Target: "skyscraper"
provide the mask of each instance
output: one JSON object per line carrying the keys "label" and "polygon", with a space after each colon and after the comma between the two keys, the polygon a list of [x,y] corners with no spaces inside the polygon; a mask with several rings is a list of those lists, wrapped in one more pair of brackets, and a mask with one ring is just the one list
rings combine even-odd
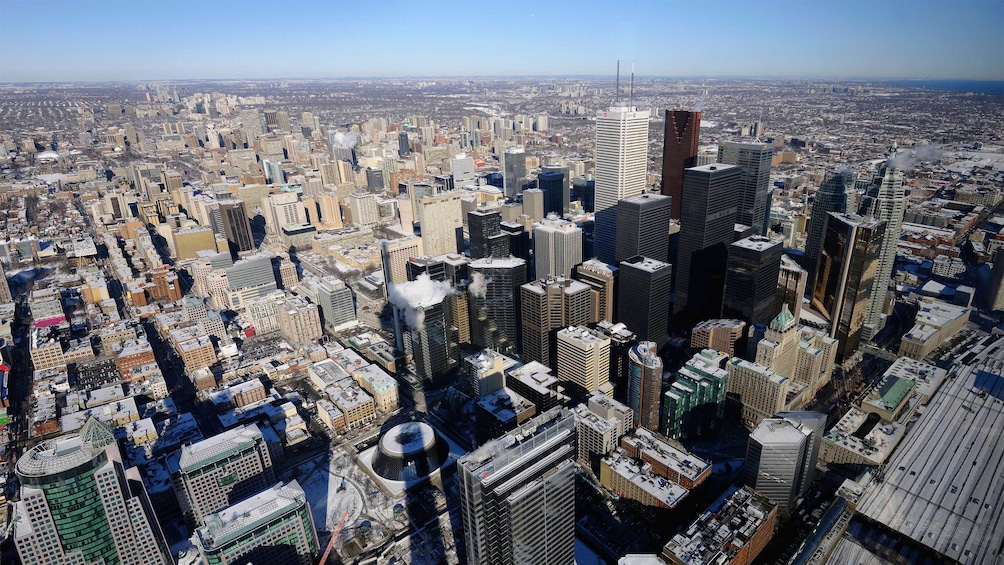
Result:
{"label": "skyscraper", "polygon": [[698,152],[701,115],[700,111],[671,110],[667,109],[665,113],[665,129],[663,155],[662,184],[661,194],[672,197],[671,217],[677,219],[681,218],[683,198],[683,178],[685,169],[695,166]]}
{"label": "skyscraper", "polygon": [[219,205],[220,213],[224,228],[224,232],[230,246],[232,255],[235,256],[239,253],[254,250],[254,245],[250,225],[245,209],[244,202],[240,200],[220,200]]}
{"label": "skyscraper", "polygon": [[[812,479],[825,419],[824,415],[812,412],[802,413],[797,412],[787,413],[782,412],[775,418],[765,419],[758,424],[749,437],[746,460],[744,467],[744,484],[748,485],[777,503],[782,512],[790,511],[797,497],[804,493]],[[781,414],[795,414],[794,418],[782,417]]]}
{"label": "skyscraper", "polygon": [[902,172],[891,166],[884,166],[873,179],[870,187],[862,200],[860,214],[872,216],[885,222],[885,236],[882,240],[878,263],[869,300],[868,311],[862,331],[862,339],[870,340],[884,328],[886,317],[885,312],[889,296],[889,292],[899,239],[902,230],[905,202],[905,192]]}
{"label": "skyscraper", "polygon": [[644,193],[639,195],[621,200],[618,204],[617,225],[617,239],[616,260],[620,261],[638,255],[642,255],[664,262],[668,262],[671,197],[649,193]]}
{"label": "skyscraper", "polygon": [[545,216],[548,214],[553,213],[560,217],[565,213],[563,199],[565,192],[565,175],[558,171],[547,171],[539,174],[537,178],[538,185],[538,189],[542,191],[544,196],[544,207],[543,212]]}
{"label": "skyscraper", "polygon": [[533,226],[533,236],[536,277],[541,278],[555,276],[570,277],[573,267],[582,262],[582,230],[570,221],[560,219],[553,214]]}
{"label": "skyscraper", "polygon": [[754,234],[765,235],[767,228],[767,220],[770,207],[770,171],[773,153],[772,145],[764,143],[723,142],[719,145],[718,158],[719,163],[739,166],[741,170],[739,199],[735,222],[754,228]]}
{"label": "skyscraper", "polygon": [[333,335],[336,331],[352,325],[357,320],[352,291],[342,280],[335,277],[324,277],[316,287],[317,293],[317,302],[323,322],[324,331]]}
{"label": "skyscraper", "polygon": [[561,190],[561,195],[562,208],[558,213],[562,215],[568,212],[570,201],[571,180],[570,167],[563,165],[550,164],[541,166],[541,170],[546,173],[557,172],[562,174],[563,180],[563,184]]}
{"label": "skyscraper", "polygon": [[841,169],[834,171],[828,171],[814,196],[811,214],[806,231],[805,258],[805,268],[807,272],[806,288],[813,289],[815,285],[817,266],[820,256],[826,221],[830,212],[843,213],[851,211],[854,192],[854,176],[849,169]]}
{"label": "skyscraper", "polygon": [[309,504],[302,487],[294,480],[286,484],[277,484],[206,518],[205,523],[197,529],[191,539],[200,552],[204,563],[227,565],[239,565],[249,563],[274,563],[310,565],[320,550],[315,527]]}
{"label": "skyscraper", "polygon": [[727,247],[733,240],[741,169],[732,165],[713,164],[685,169],[683,182],[685,196],[682,209],[680,240],[677,265],[677,275],[674,311],[679,312],[686,310],[699,320],[717,317],[722,302],[725,273],[727,262]]}
{"label": "skyscraper", "polygon": [[660,421],[660,410],[663,364],[662,360],[657,354],[657,347],[654,342],[642,341],[628,351],[628,404],[634,413],[634,424],[653,431],[659,431]]}
{"label": "skyscraper", "polygon": [[607,396],[613,396],[612,386],[609,382],[610,356],[611,339],[599,331],[582,326],[570,327],[559,330],[556,335],[557,349],[556,373],[559,380],[567,383],[569,396],[578,401],[583,401],[591,394],[597,391]]}
{"label": "skyscraper", "polygon": [[562,327],[588,324],[596,321],[592,316],[592,300],[590,287],[578,281],[568,279],[558,276],[533,281],[520,286],[520,299],[522,331],[522,359],[525,364],[534,361],[553,367],[555,348],[553,335],[556,330]]}
{"label": "skyscraper", "polygon": [[729,246],[723,306],[723,316],[740,318],[752,324],[769,322],[776,311],[774,305],[782,252],[782,240],[755,235],[736,241]]}
{"label": "skyscraper", "polygon": [[401,283],[408,281],[407,270],[407,264],[410,258],[422,256],[422,241],[419,237],[409,236],[409,237],[380,241],[381,255],[385,283],[389,285]]}
{"label": "skyscraper", "polygon": [[21,486],[20,499],[14,506],[13,539],[22,563],[26,565],[49,565],[55,563],[102,563],[170,564],[173,560],[148,498],[139,471],[134,467],[126,469],[111,429],[96,419],[88,418],[78,434],[42,441],[17,460],[15,471]]}
{"label": "skyscraper", "polygon": [[565,408],[553,408],[529,421],[501,438],[491,441],[461,458],[457,464],[461,490],[461,510],[468,562],[472,565],[512,565],[516,564],[573,565],[575,539],[575,418]]}
{"label": "skyscraper", "polygon": [[504,192],[506,197],[511,198],[515,198],[522,190],[527,181],[526,170],[526,153],[522,148],[514,147],[509,147],[503,154],[504,186]]}
{"label": "skyscraper", "polygon": [[470,254],[472,259],[479,259],[488,257],[505,258],[509,256],[509,235],[502,233],[500,225],[501,221],[501,215],[497,209],[476,209],[468,212],[468,222],[470,237]]}
{"label": "skyscraper", "polygon": [[617,203],[621,200],[644,193],[646,185],[648,132],[649,111],[627,106],[615,106],[606,111],[598,111],[596,118],[595,177],[595,211],[594,244],[596,257],[607,263],[615,263],[616,256]]}
{"label": "skyscraper", "polygon": [[590,259],[577,266],[574,273],[576,279],[591,287],[593,299],[593,318],[599,321],[613,322],[614,317],[616,296],[615,291],[615,282],[618,269],[595,259]]}
{"label": "skyscraper", "polygon": [[635,256],[620,263],[618,287],[619,307],[617,316],[640,340],[654,342],[658,350],[664,345],[668,336],[670,309],[669,299],[672,280],[672,265],[642,256]]}
{"label": "skyscraper", "polygon": [[512,355],[517,351],[519,344],[520,323],[519,319],[520,305],[520,286],[527,282],[526,261],[516,258],[499,259],[487,258],[473,261],[467,266],[470,276],[470,283],[468,287],[472,342],[478,347],[491,349],[506,355]]}
{"label": "skyscraper", "polygon": [[877,270],[885,232],[885,222],[869,217],[865,218],[855,215],[831,213],[827,221],[811,304],[830,322],[830,335],[839,342],[837,353],[839,359],[844,360],[857,349],[868,310],[870,296]]}
{"label": "skyscraper", "polygon": [[177,456],[169,461],[173,484],[182,512],[194,523],[200,523],[208,516],[238,501],[264,489],[276,481],[270,454],[261,432],[255,423],[235,428],[196,443],[183,446]]}
{"label": "skyscraper", "polygon": [[463,222],[460,192],[448,192],[419,198],[417,208],[424,251],[427,255],[434,256],[457,252],[457,229],[462,228]]}
{"label": "skyscraper", "polygon": [[398,132],[398,150],[399,156],[403,157],[410,154],[410,144],[407,132]]}

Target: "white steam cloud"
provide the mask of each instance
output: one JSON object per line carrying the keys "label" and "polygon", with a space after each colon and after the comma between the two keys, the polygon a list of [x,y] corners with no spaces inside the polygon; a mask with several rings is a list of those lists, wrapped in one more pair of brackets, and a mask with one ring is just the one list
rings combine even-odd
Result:
{"label": "white steam cloud", "polygon": [[357,134],[353,132],[344,133],[342,132],[336,132],[332,140],[334,147],[345,149],[351,149],[355,147],[359,139]]}
{"label": "white steam cloud", "polygon": [[445,282],[432,280],[427,273],[422,273],[413,281],[389,285],[389,302],[405,312],[406,322],[410,328],[419,329],[423,327],[425,314],[423,307],[441,302],[452,290],[451,284]]}
{"label": "white steam cloud", "polygon": [[487,282],[483,273],[476,272],[472,275],[468,290],[472,297],[483,299],[486,297],[487,289]]}
{"label": "white steam cloud", "polygon": [[903,148],[896,152],[887,162],[887,166],[898,169],[902,171],[908,171],[914,169],[920,162],[939,160],[946,153],[940,145],[922,145],[917,147],[907,148]]}

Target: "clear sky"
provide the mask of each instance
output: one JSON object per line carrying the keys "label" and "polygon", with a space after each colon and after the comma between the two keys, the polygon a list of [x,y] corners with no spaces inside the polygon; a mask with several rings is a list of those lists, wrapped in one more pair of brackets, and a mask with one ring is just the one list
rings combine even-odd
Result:
{"label": "clear sky", "polygon": [[612,74],[616,60],[635,63],[637,75],[1004,80],[1004,0],[807,0],[801,1],[557,0],[419,0],[235,1],[213,0],[0,0],[0,82],[22,81],[391,76],[467,76]]}

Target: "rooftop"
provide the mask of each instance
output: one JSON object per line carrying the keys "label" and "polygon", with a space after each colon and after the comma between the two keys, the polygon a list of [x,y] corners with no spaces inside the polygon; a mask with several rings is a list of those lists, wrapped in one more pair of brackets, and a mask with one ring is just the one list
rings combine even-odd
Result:
{"label": "rooftop", "polygon": [[183,446],[181,450],[179,464],[181,470],[186,472],[215,462],[238,452],[253,449],[256,444],[262,440],[262,434],[256,425],[251,424],[226,431],[194,444]]}
{"label": "rooftop", "polygon": [[69,435],[39,443],[16,462],[16,473],[21,476],[40,477],[70,470],[96,457],[103,452],[105,447],[115,442],[114,435],[109,427],[94,418],[89,418],[80,429],[79,434]]}
{"label": "rooftop", "polygon": [[689,494],[688,490],[681,486],[660,476],[652,474],[648,464],[641,465],[636,461],[622,454],[614,453],[604,458],[603,462],[610,468],[611,472],[618,474],[670,508],[674,507]]}
{"label": "rooftop", "polygon": [[660,270],[671,267],[670,264],[651,258],[638,255],[622,262],[622,265],[628,265],[634,268],[653,273]]}
{"label": "rooftop", "polygon": [[306,501],[305,493],[295,479],[284,485],[278,484],[273,487],[233,505],[221,511],[206,517],[204,525],[196,530],[195,537],[204,549],[211,549],[225,545],[238,537],[305,505]]}
{"label": "rooftop", "polygon": [[678,449],[670,444],[657,438],[650,432],[642,428],[637,428],[632,436],[625,436],[623,441],[643,449],[648,456],[690,480],[695,481],[710,468],[711,464],[688,452]]}
{"label": "rooftop", "polygon": [[734,242],[730,245],[740,248],[756,251],[762,251],[774,247],[782,247],[783,239],[776,239],[758,235],[753,235]]}
{"label": "rooftop", "polygon": [[675,535],[664,547],[663,553],[673,556],[675,560],[693,565],[700,565],[730,562],[759,529],[765,524],[776,511],[776,504],[747,487],[737,488],[732,486],[715,503],[684,531]]}
{"label": "rooftop", "polygon": [[886,463],[882,482],[875,481],[867,488],[858,505],[860,513],[892,530],[931,548],[951,560],[967,564],[986,563],[1000,560],[1004,531],[1004,506],[997,500],[1004,487],[1004,477],[999,472],[999,463],[1004,457],[1004,442],[998,441],[998,432],[988,422],[1004,421],[1004,337],[987,336],[975,343],[950,369],[942,390],[935,394],[906,437]]}

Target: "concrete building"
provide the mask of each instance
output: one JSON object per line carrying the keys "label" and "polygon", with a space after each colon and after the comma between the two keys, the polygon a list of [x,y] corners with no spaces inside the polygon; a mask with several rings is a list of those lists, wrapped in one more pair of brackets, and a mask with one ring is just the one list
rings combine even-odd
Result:
{"label": "concrete building", "polygon": [[437,256],[445,254],[458,252],[457,237],[457,228],[462,228],[463,220],[460,192],[445,192],[440,194],[419,198],[416,210],[418,221],[421,227],[421,235],[424,253],[431,256]]}
{"label": "concrete building", "polygon": [[623,323],[642,340],[654,342],[658,350],[662,348],[668,337],[670,309],[670,293],[673,269],[672,265],[642,256],[635,256],[620,263],[618,287],[618,319]]}
{"label": "concrete building", "polygon": [[870,293],[867,314],[862,327],[862,339],[870,340],[884,328],[887,310],[891,301],[889,295],[894,265],[903,224],[904,210],[906,200],[902,172],[892,166],[884,166],[873,179],[871,185],[862,199],[859,214],[872,216],[885,223],[884,236],[881,240],[877,267],[872,281],[872,288]]}
{"label": "concrete building", "polygon": [[405,238],[390,240],[381,240],[380,244],[382,261],[384,266],[384,281],[388,284],[398,284],[408,281],[408,261],[414,257],[422,257],[422,239],[412,236]]}
{"label": "concrete building", "polygon": [[320,339],[324,332],[322,328],[317,305],[311,303],[299,297],[293,297],[283,302],[276,310],[276,315],[281,336],[292,345],[300,347],[315,343]]}
{"label": "concrete building", "polygon": [[666,509],[673,509],[687,496],[688,490],[677,484],[667,481],[652,473],[650,464],[640,462],[616,452],[601,459],[599,477],[601,485],[625,499],[636,501],[645,506]]}
{"label": "concrete building", "polygon": [[789,379],[778,374],[766,367],[738,358],[733,358],[725,365],[728,372],[728,394],[736,398],[742,405],[742,420],[749,427],[754,427],[762,421],[787,408],[786,402],[789,388]]}
{"label": "concrete building", "polygon": [[923,360],[942,344],[954,337],[966,327],[970,316],[970,308],[950,304],[933,298],[923,297],[918,301],[920,308],[913,327],[902,337],[898,354],[918,360]]}
{"label": "concrete building", "polygon": [[746,324],[743,320],[729,319],[713,319],[701,322],[692,328],[690,345],[692,349],[711,349],[728,353],[730,356],[735,355],[735,344],[743,335]]}
{"label": "concrete building", "polygon": [[174,489],[183,513],[194,523],[201,523],[209,516],[274,484],[275,478],[271,456],[261,432],[254,423],[232,429],[196,443],[183,446],[177,456],[169,461]]}
{"label": "concrete building", "polygon": [[325,277],[316,285],[317,293],[317,301],[323,321],[323,328],[326,333],[331,334],[351,326],[357,322],[355,307],[352,291],[342,280],[332,277]]}
{"label": "concrete building", "polygon": [[536,276],[542,278],[553,276],[571,277],[573,268],[582,262],[582,230],[573,223],[559,218],[553,214],[533,226],[533,235]]}
{"label": "concrete building", "polygon": [[20,486],[20,498],[11,508],[14,515],[10,531],[21,563],[28,565],[48,565],[56,563],[117,563],[172,564],[173,559],[146,492],[139,470],[135,467],[125,468],[111,429],[91,417],[86,421],[78,434],[42,441],[17,460],[15,470]]}
{"label": "concrete building", "polygon": [[613,322],[615,313],[614,306],[616,300],[615,287],[615,280],[618,269],[595,259],[590,259],[575,267],[573,277],[591,288],[593,307],[593,318],[598,321],[604,321]]}
{"label": "concrete building", "polygon": [[457,464],[460,481],[461,509],[468,562],[472,565],[530,563],[545,565],[571,565],[574,561],[575,513],[574,459],[575,455],[575,420],[566,409],[555,408],[536,417],[501,438],[491,441],[461,458]]}
{"label": "concrete building", "polygon": [[520,298],[522,333],[522,358],[524,362],[537,361],[549,366],[554,366],[555,350],[554,332],[563,327],[585,325],[596,321],[592,316],[591,290],[586,284],[559,276],[534,281],[520,286]]}
{"label": "concrete building", "polygon": [[608,382],[609,372],[609,363],[610,339],[601,333],[582,326],[561,329],[556,333],[557,351],[557,376],[560,381],[568,382],[575,390],[569,391],[573,397],[583,397],[597,391],[612,397],[612,385]]}
{"label": "concrete building", "polygon": [[661,556],[674,565],[686,565],[718,563],[732,565],[750,565],[773,537],[777,518],[777,506],[768,498],[747,487],[731,487],[694,522],[688,527],[675,535],[663,548]]}
{"label": "concrete building", "polygon": [[215,235],[211,228],[205,227],[193,227],[172,231],[173,245],[176,261],[185,261],[198,258],[198,251],[203,250],[216,250],[216,240]]}
{"label": "concrete building", "polygon": [[293,480],[286,484],[278,484],[206,517],[204,524],[196,530],[191,539],[205,563],[224,565],[241,565],[247,563],[283,563],[305,565],[313,563],[320,549],[314,522],[306,495],[297,482]]}
{"label": "concrete building", "polygon": [[595,256],[609,265],[616,262],[618,201],[642,194],[646,186],[649,111],[629,106],[618,105],[596,113],[595,176],[595,217],[594,238]]}

